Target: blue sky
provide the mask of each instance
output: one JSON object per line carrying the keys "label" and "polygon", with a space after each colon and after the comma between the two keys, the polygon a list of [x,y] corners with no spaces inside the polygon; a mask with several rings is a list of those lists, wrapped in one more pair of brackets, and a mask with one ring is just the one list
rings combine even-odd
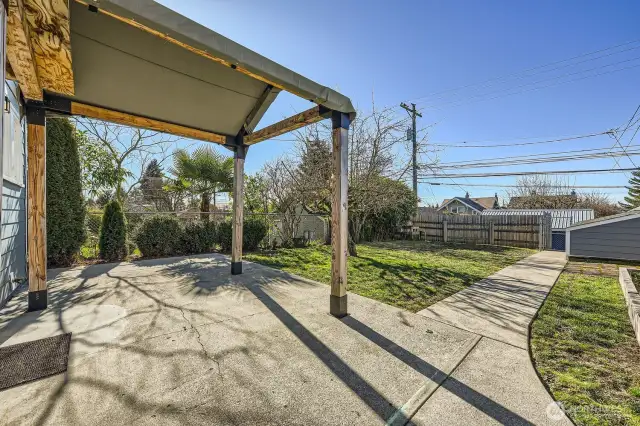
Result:
{"label": "blue sky", "polygon": [[[368,109],[373,92],[377,106],[388,106],[415,99],[424,116],[417,125],[422,128],[436,122],[428,134],[431,143],[473,142],[489,144],[531,141],[599,132],[626,124],[640,102],[640,2],[636,1],[393,1],[327,0],[322,2],[225,0],[159,0],[165,5],[202,24],[322,84],[338,90],[350,97],[357,106]],[[438,153],[441,163],[541,153],[612,147],[615,141],[606,136],[556,143],[490,148],[449,148]],[[461,187],[420,185],[419,193],[424,203],[433,203],[469,191],[472,196],[504,195],[505,188],[464,186],[468,184],[514,184],[515,178],[454,179]],[[525,171],[613,168],[616,164],[611,158],[594,160],[495,168],[454,170],[449,173]],[[291,144],[283,141],[268,141],[251,148],[245,165],[249,174],[259,170],[262,164],[291,148]],[[260,127],[310,107],[309,103],[283,93],[265,116]],[[625,185],[629,177],[621,173],[579,175],[571,178],[574,185]],[[538,68],[522,75],[477,85],[488,80],[628,42],[625,46],[543,68]],[[622,189],[609,189],[613,198],[620,199],[626,191]],[[633,167],[629,158],[620,158],[620,167]],[[469,85],[476,85],[462,90],[432,94]],[[631,145],[640,145],[640,134]],[[640,155],[632,159],[640,166]]]}

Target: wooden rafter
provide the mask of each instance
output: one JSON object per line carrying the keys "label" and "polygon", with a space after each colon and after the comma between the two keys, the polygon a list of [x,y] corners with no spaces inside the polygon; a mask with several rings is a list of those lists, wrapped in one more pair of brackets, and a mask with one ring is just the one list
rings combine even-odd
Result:
{"label": "wooden rafter", "polygon": [[246,145],[250,145],[278,136],[327,118],[328,110],[321,106],[317,106],[310,109],[278,122],[264,128],[249,135],[244,138],[244,142]]}
{"label": "wooden rafter", "polygon": [[24,4],[24,17],[29,26],[30,40],[36,64],[38,77],[42,88],[49,91],[72,96],[74,92],[74,81],[72,67],[69,10],[68,0],[22,0]]}
{"label": "wooden rafter", "polygon": [[221,144],[226,143],[226,137],[218,134],[150,118],[142,117],[126,113],[72,101],[69,113],[86,117],[98,119],[124,125],[148,129],[167,133],[178,136],[210,142]]}
{"label": "wooden rafter", "polygon": [[25,17],[25,12],[23,0],[9,0],[7,19],[7,57],[22,92],[25,98],[35,100],[43,100],[42,87],[39,80],[37,72],[37,68],[32,49],[29,26]]}

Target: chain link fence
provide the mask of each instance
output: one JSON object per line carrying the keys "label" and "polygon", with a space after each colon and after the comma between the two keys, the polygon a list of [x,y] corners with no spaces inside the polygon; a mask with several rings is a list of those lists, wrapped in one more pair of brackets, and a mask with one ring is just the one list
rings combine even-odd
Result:
{"label": "chain link fence", "polygon": [[[277,213],[262,214],[258,213],[244,213],[245,220],[249,218],[260,218],[268,224],[268,235],[261,241],[260,247],[267,249],[278,247],[282,245],[284,235],[287,229],[295,244],[306,244],[310,242],[327,242],[329,237],[329,217],[321,215],[303,214],[286,217]],[[127,229],[132,246],[129,251],[133,254],[139,254],[134,246],[133,238],[139,226],[148,218],[160,215],[172,216],[178,218],[183,225],[192,222],[199,222],[206,221],[218,224],[227,221],[232,221],[232,212],[209,212],[205,213],[196,211],[174,212],[140,212],[126,211]],[[99,255],[99,249],[98,245],[102,215],[102,211],[89,211],[86,216],[85,225],[87,238],[81,250],[80,256],[86,260],[98,259]]]}

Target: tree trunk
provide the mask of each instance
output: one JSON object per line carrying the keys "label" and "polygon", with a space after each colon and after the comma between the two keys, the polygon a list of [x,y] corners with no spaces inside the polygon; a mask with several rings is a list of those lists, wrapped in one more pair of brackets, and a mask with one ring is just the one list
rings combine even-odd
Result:
{"label": "tree trunk", "polygon": [[348,249],[349,255],[354,257],[358,257],[356,244],[353,239],[351,234],[349,231],[348,236]]}
{"label": "tree trunk", "polygon": [[201,220],[205,222],[209,220],[210,202],[210,194],[209,194],[205,192],[201,194],[201,203],[200,207],[201,215]]}

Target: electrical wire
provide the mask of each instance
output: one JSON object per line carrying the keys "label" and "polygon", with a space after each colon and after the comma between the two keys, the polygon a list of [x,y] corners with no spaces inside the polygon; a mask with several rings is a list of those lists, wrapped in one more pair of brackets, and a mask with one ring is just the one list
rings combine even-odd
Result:
{"label": "electrical wire", "polygon": [[[568,187],[576,189],[623,189],[627,187],[623,185],[545,185],[545,188],[559,188],[563,189]],[[518,185],[492,184],[474,184],[470,183],[465,185],[471,187],[504,188],[518,188],[522,186]],[[420,182],[431,186],[455,186],[454,184],[437,182]]]}
{"label": "electrical wire", "polygon": [[497,177],[517,176],[538,175],[569,174],[598,173],[620,173],[637,170],[636,168],[623,168],[619,169],[599,169],[577,170],[561,170],[539,171],[517,172],[491,173],[481,173],[459,174],[435,175],[424,176],[419,179],[425,180],[423,179],[464,178],[474,178]]}

